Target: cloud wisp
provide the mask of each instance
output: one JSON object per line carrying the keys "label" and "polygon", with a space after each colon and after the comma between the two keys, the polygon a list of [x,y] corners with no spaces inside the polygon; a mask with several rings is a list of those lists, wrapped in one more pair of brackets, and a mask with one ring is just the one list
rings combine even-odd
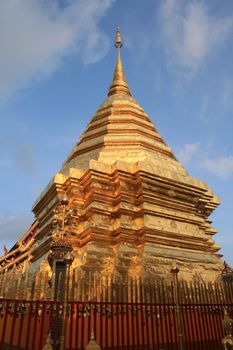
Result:
{"label": "cloud wisp", "polygon": [[192,144],[185,144],[183,148],[179,150],[178,155],[179,160],[183,163],[187,163],[191,161],[193,157],[194,156],[195,156],[198,150],[198,147],[199,143],[194,143]]}
{"label": "cloud wisp", "polygon": [[193,73],[197,72],[209,54],[222,45],[232,30],[233,28],[233,16],[222,18],[213,17],[209,12],[207,7],[203,1],[164,0],[161,3],[160,14],[161,34],[162,32],[163,41],[168,61],[169,67],[173,68],[177,67],[185,69],[189,73]]}
{"label": "cloud wisp", "polygon": [[185,144],[177,153],[177,157],[182,163],[186,165],[191,163],[203,169],[224,180],[230,179],[233,175],[233,155],[222,155],[222,154],[215,156],[211,156],[211,150],[209,146],[200,142],[197,142],[192,144]]}
{"label": "cloud wisp", "polygon": [[85,64],[93,63],[99,60],[105,56],[110,46],[109,41],[105,34],[100,31],[99,24],[101,19],[112,4],[114,0],[70,0],[65,7],[59,7],[56,0],[45,1],[29,0],[20,2],[17,0],[8,0],[0,2],[0,48],[1,52],[0,67],[0,101],[6,100],[16,90],[26,85],[33,80],[39,79],[52,73],[59,65],[64,57],[72,52],[79,54]]}
{"label": "cloud wisp", "polygon": [[233,174],[233,156],[229,155],[231,156],[221,156],[214,158],[207,158],[203,159],[201,164],[205,169],[221,178],[225,180],[229,179]]}

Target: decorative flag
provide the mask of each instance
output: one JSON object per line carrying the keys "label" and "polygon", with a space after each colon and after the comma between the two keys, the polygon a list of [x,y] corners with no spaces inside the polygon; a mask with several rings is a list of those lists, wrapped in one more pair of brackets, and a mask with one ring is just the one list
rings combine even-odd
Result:
{"label": "decorative flag", "polygon": [[7,255],[8,254],[8,250],[5,244],[4,247],[4,255]]}

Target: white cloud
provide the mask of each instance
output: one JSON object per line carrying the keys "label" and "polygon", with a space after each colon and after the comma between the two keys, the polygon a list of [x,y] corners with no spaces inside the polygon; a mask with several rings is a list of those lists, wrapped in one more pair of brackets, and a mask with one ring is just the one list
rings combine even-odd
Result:
{"label": "white cloud", "polygon": [[0,66],[0,100],[6,99],[14,91],[27,84],[34,79],[38,79],[52,73],[59,65],[63,57],[75,51],[80,54],[85,64],[96,62],[104,57],[109,48],[109,41],[105,34],[101,32],[98,24],[114,0],[72,0],[68,1],[65,7],[59,7],[57,0],[44,1],[32,0],[8,0],[0,2],[0,49],[1,53]]}
{"label": "white cloud", "polygon": [[203,167],[212,173],[223,179],[229,179],[233,174],[233,156],[221,156],[223,157],[213,158],[207,158],[203,159],[201,163]]}
{"label": "white cloud", "polygon": [[191,144],[185,144],[183,148],[179,150],[179,152],[177,154],[178,159],[182,162],[180,163],[186,163],[190,162],[197,153],[198,149],[199,143],[195,143]]}
{"label": "white cloud", "polygon": [[182,148],[177,151],[177,157],[181,163],[188,164],[192,164],[196,167],[206,170],[216,176],[222,179],[226,180],[230,178],[233,174],[233,155],[225,155],[221,154],[213,156],[214,152],[214,146],[213,142],[197,142],[192,144],[185,144]]}
{"label": "white cloud", "polygon": [[225,18],[216,18],[211,16],[208,12],[208,10],[203,1],[164,0],[161,3],[161,8],[160,15],[163,40],[170,65],[183,67],[190,71],[195,72],[201,65],[205,59],[211,52],[222,44],[233,28],[233,15]]}

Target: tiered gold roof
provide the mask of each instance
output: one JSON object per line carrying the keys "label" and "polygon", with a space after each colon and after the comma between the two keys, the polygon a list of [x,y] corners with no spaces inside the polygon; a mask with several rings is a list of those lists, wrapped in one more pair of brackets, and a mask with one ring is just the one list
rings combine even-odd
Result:
{"label": "tiered gold roof", "polygon": [[112,164],[117,161],[123,161],[129,163],[146,162],[155,168],[157,168],[156,172],[160,172],[163,169],[171,173],[171,176],[177,176],[186,177],[187,173],[180,163],[176,159],[174,155],[152,123],[149,117],[140,105],[132,96],[125,77],[120,54],[120,50],[122,42],[119,30],[117,30],[115,45],[118,51],[117,56],[117,60],[112,82],[109,89],[107,98],[99,108],[91,120],[67,159],[63,165],[62,172],[68,174],[70,168],[77,168],[88,169],[92,160],[102,161],[108,164]]}

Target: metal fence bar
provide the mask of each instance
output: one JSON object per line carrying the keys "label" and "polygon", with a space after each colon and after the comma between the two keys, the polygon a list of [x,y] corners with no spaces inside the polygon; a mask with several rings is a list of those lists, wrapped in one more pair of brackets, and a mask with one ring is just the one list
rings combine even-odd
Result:
{"label": "metal fence bar", "polygon": [[87,315],[84,316],[85,312],[85,307],[83,303],[81,305],[81,321],[80,334],[82,334],[81,341],[81,347],[83,350],[84,344],[84,333],[85,335],[84,330],[85,322],[85,318],[83,318]]}
{"label": "metal fence bar", "polygon": [[117,329],[116,334],[117,332],[116,341],[116,346],[117,350],[119,348],[120,338],[120,332],[119,321],[120,323],[119,316],[119,304],[117,304],[115,305],[116,313],[116,331]]}
{"label": "metal fence bar", "polygon": [[68,349],[71,350],[72,348],[73,332],[73,324],[74,308],[74,304],[71,302],[68,307],[69,307],[69,311],[70,313],[68,318],[69,322],[69,327],[67,327],[67,331],[69,336],[68,337],[68,347],[69,345]]}
{"label": "metal fence bar", "polygon": [[75,337],[75,349],[78,349],[78,345],[79,333],[79,303],[76,303],[75,311],[76,313],[76,320],[75,329],[76,331],[75,334],[76,332]]}
{"label": "metal fence bar", "polygon": [[24,315],[21,311],[20,316],[19,329],[17,343],[17,348],[20,349],[21,342],[22,338],[22,334],[24,321],[25,317],[24,319]]}
{"label": "metal fence bar", "polygon": [[33,325],[32,345],[32,349],[35,349],[36,348],[35,343],[36,345],[36,333],[38,324],[37,319],[38,321],[38,307],[39,305],[38,300],[37,302],[32,305],[34,306],[35,304],[35,308],[33,307],[34,314],[33,315],[34,322]]}
{"label": "metal fence bar", "polygon": [[[7,325],[8,313],[3,311],[3,322],[1,341],[0,346],[1,344],[1,348],[3,348],[3,347],[5,336]],[[8,310],[9,301],[8,300],[5,302],[5,310]],[[3,305],[4,305],[4,304],[2,301]]]}
{"label": "metal fence bar", "polygon": [[12,350],[13,342],[13,340],[15,332],[14,330],[15,330],[16,317],[18,302],[17,300],[12,304],[14,304],[13,309],[14,310],[13,313],[12,317],[13,317],[11,328],[10,335],[10,342],[9,346],[10,344],[9,350]]}

